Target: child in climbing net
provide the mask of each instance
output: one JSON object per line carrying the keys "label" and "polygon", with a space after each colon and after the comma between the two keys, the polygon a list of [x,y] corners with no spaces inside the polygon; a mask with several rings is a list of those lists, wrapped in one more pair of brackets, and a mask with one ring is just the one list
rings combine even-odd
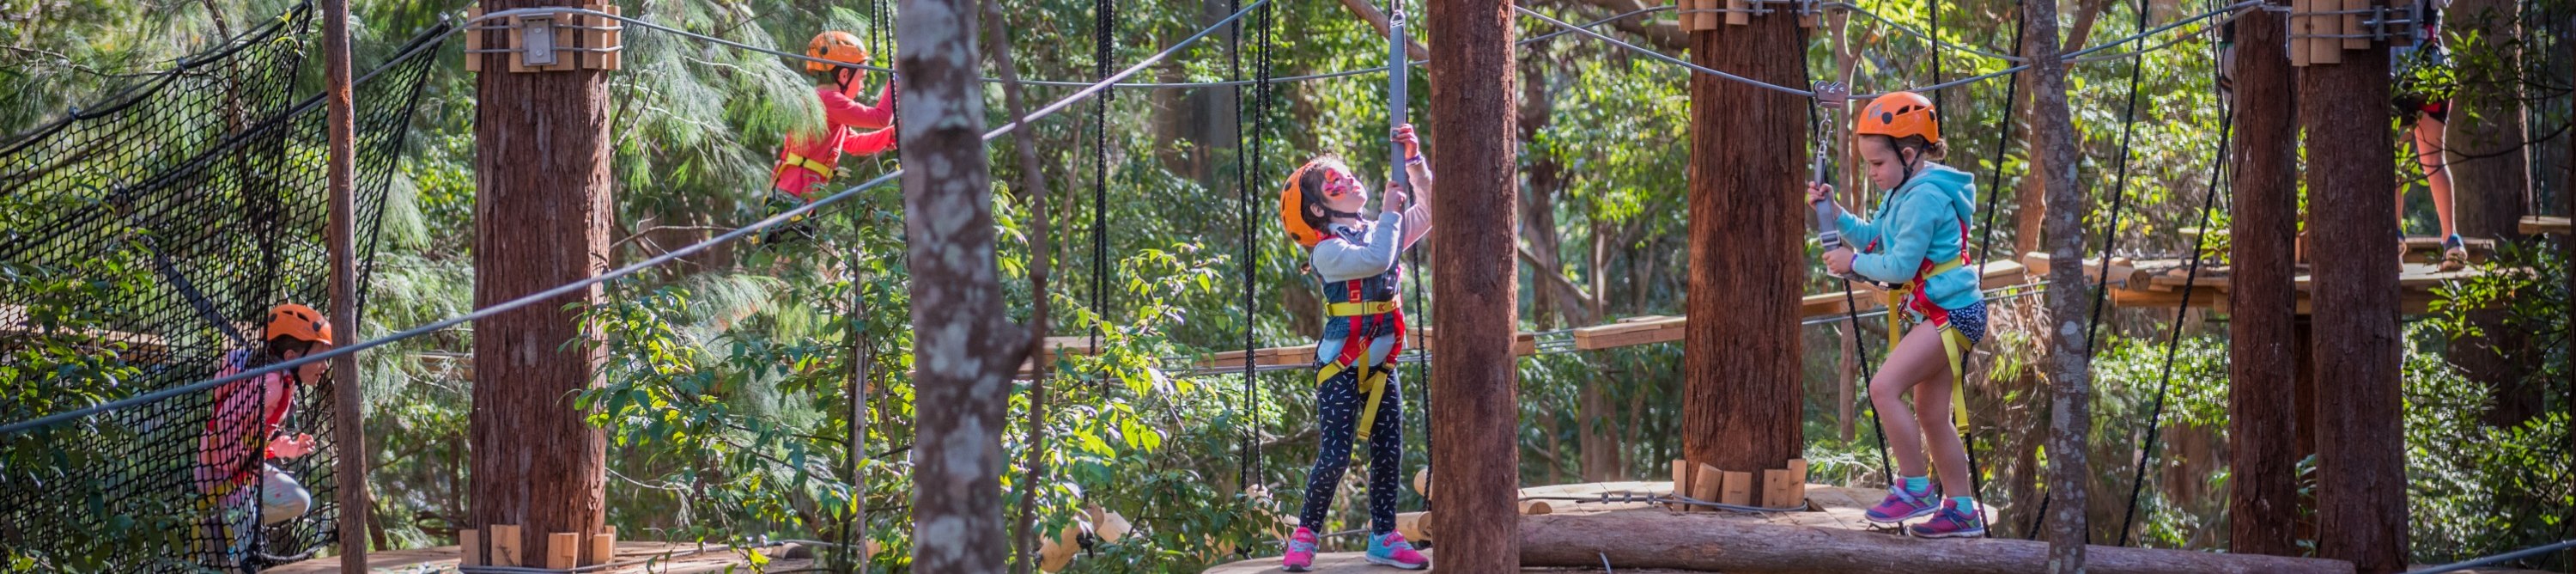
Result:
{"label": "child in climbing net", "polygon": [[[1831,185],[1810,184],[1809,200],[1832,217],[1844,241],[1861,249],[1838,248],[1823,254],[1832,273],[1892,284],[1890,308],[1902,308],[1914,321],[1913,336],[1899,338],[1870,385],[1870,397],[1902,476],[1884,501],[1866,512],[1866,519],[1890,525],[1925,516],[1933,518],[1906,528],[1914,536],[1932,538],[1982,535],[1986,528],[1971,485],[1967,457],[1960,435],[1947,430],[1967,420],[1960,397],[1965,353],[1986,334],[1986,312],[1976,270],[1966,264],[1967,235],[1975,204],[1971,175],[1937,163],[1946,153],[1932,101],[1914,92],[1895,92],[1875,98],[1858,116],[1856,151],[1872,184],[1893,191],[1866,221],[1834,205]],[[1927,442],[1944,498],[1934,497],[1934,485],[1925,471]],[[1915,408],[1908,410],[1901,395],[1912,390]]]}
{"label": "child in climbing net", "polygon": [[[294,406],[296,390],[323,378],[328,362],[314,362],[292,370],[230,383],[216,388],[213,393],[214,410],[201,434],[194,480],[200,492],[201,516],[195,541],[208,546],[206,557],[221,562],[215,566],[228,568],[240,565],[255,546],[258,527],[286,522],[304,514],[311,506],[311,494],[295,480],[265,460],[299,458],[312,452],[316,443],[309,433],[280,438],[277,433]],[[307,306],[292,303],[277,305],[270,311],[261,350],[239,349],[227,354],[218,376],[226,376],[324,351],[335,343],[327,317]]]}
{"label": "child in climbing net", "polygon": [[1404,272],[1397,256],[1426,234],[1431,225],[1430,212],[1423,203],[1432,192],[1432,176],[1420,153],[1412,125],[1396,128],[1392,139],[1406,151],[1404,165],[1416,196],[1411,202],[1402,186],[1390,180],[1381,212],[1372,220],[1360,216],[1369,199],[1363,185],[1339,158],[1318,157],[1295,170],[1282,194],[1281,215],[1288,233],[1311,257],[1310,268],[1321,278],[1329,316],[1317,348],[1317,404],[1321,447],[1309,477],[1303,508],[1283,561],[1287,571],[1303,572],[1312,566],[1318,542],[1317,533],[1348,464],[1354,440],[1367,442],[1370,522],[1367,561],[1407,569],[1424,569],[1430,562],[1393,529],[1402,447],[1402,406],[1392,358],[1402,352],[1406,326],[1396,290]]}

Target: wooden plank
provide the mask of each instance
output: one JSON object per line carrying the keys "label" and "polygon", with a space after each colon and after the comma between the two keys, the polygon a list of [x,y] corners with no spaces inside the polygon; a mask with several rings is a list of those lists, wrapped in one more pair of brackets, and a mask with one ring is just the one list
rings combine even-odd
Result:
{"label": "wooden plank", "polygon": [[481,72],[483,59],[488,55],[476,52],[485,48],[485,39],[486,31],[470,29],[473,27],[492,25],[478,20],[485,14],[478,4],[467,8],[465,18],[469,29],[464,31],[464,68],[469,73]]}
{"label": "wooden plank", "polygon": [[2526,216],[2520,220],[2519,229],[2522,234],[2529,235],[2554,234],[2566,235],[2571,233],[2571,218],[2562,216]]}
{"label": "wooden plank", "polygon": [[1754,492],[1759,488],[1755,483],[1755,475],[1750,472],[1724,472],[1722,476],[1723,488],[1718,501],[1725,504],[1736,505],[1751,505],[1754,501]]}
{"label": "wooden plank", "polygon": [[522,546],[521,529],[516,525],[489,525],[489,535],[486,562],[494,566],[521,566],[525,564],[521,559]]}
{"label": "wooden plank", "polygon": [[1803,484],[1790,469],[1766,469],[1762,471],[1762,489],[1761,506],[1768,508],[1783,508],[1800,505],[1803,494]]}
{"label": "wooden plank", "polygon": [[[2047,542],[2000,537],[1930,540],[1865,531],[1780,525],[1757,521],[1655,513],[1632,513],[1617,515],[1564,514],[1521,518],[1521,562],[1524,567],[1597,567],[1605,561],[1616,564],[1650,564],[1665,568],[1737,573],[1830,572],[1906,572],[1916,574],[1951,574],[1975,572],[2037,572],[2045,570]],[[2087,571],[2102,574],[2351,573],[2352,563],[2333,560],[2169,549],[2147,549],[2095,545],[2087,548]]]}
{"label": "wooden plank", "polygon": [[[1672,485],[1671,492],[1679,495],[1688,496],[1694,493],[1691,486],[1693,475],[1691,463],[1686,460],[1677,459],[1672,461],[1671,467]],[[1677,511],[1686,510],[1689,506],[1678,504],[1668,505],[1668,509]]]}
{"label": "wooden plank", "polygon": [[613,525],[605,525],[600,533],[591,536],[582,560],[582,565],[595,565],[607,563],[614,560],[616,555],[616,539],[617,527]]}
{"label": "wooden plank", "polygon": [[561,532],[548,534],[545,568],[561,570],[578,566],[584,544],[581,535],[576,532]]}
{"label": "wooden plank", "polygon": [[[1727,474],[1713,466],[1699,463],[1696,467],[1692,482],[1691,498],[1708,502],[1723,502],[1723,498],[1727,495],[1726,488]],[[1712,510],[1705,507],[1693,507],[1694,510]]]}
{"label": "wooden plank", "polygon": [[477,529],[461,529],[457,531],[458,536],[460,553],[459,564],[467,566],[484,565],[482,557],[484,548]]}
{"label": "wooden plank", "polygon": [[[2371,0],[2341,0],[2341,10],[2347,13],[2342,15],[2341,34],[2348,36],[2358,36],[2370,33],[2364,24],[2364,15],[2357,12],[2371,9]],[[2371,49],[2373,40],[2367,37],[2349,37],[2341,39],[2340,48],[2347,50],[2356,50]]]}

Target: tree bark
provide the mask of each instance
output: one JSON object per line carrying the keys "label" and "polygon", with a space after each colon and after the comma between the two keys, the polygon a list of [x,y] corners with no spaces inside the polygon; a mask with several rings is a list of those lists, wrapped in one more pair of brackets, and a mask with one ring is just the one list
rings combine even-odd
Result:
{"label": "tree bark", "polygon": [[[479,74],[477,99],[476,306],[487,306],[599,274],[606,257],[613,185],[605,71],[504,72],[509,54],[483,54],[486,72]],[[580,308],[601,302],[602,289],[596,287],[477,321],[474,343],[473,409],[469,417],[473,462],[470,526],[519,525],[524,558],[546,556],[549,533],[597,534],[604,524],[605,436],[573,405],[574,395],[591,387],[604,356],[595,346],[573,343],[597,337],[578,322]],[[484,0],[486,12],[541,6],[578,6],[564,0]],[[503,45],[497,31],[488,33],[489,45]]]}
{"label": "tree bark", "polygon": [[[1802,457],[1803,354],[1799,310],[1794,306],[1743,302],[1793,301],[1802,295],[1807,210],[1800,200],[1806,182],[1807,100],[1704,74],[1690,75],[1691,102],[1687,316],[1684,351],[1683,433],[1684,459],[1737,473],[1786,467],[1787,460]],[[1753,18],[1749,25],[1691,34],[1693,62],[1779,85],[1807,85],[1797,19],[1786,14]]]}
{"label": "tree bark", "polygon": [[[2476,51],[2479,57],[2461,58],[2460,81],[2446,139],[2458,231],[2462,236],[2514,241],[2522,239],[2518,226],[2531,192],[2525,115],[2521,57],[2521,3],[2513,0],[2459,0],[2447,11],[2450,29],[2477,34],[2479,44],[2464,51]],[[2525,381],[2532,358],[2530,338],[2523,332],[2503,325],[2510,312],[2499,309],[2472,311],[2469,318],[2484,334],[2460,339],[2452,347],[2451,359],[2472,379],[2486,385],[2494,401],[2485,418],[2489,425],[2515,427],[2541,413],[2544,389]]]}
{"label": "tree bark", "polygon": [[[1620,569],[1663,568],[1753,574],[1836,574],[1854,572],[1904,572],[1916,574],[1983,574],[2022,573],[2041,570],[2047,558],[2046,543],[2006,538],[1921,539],[1860,531],[1770,524],[1686,515],[1621,513],[1612,514],[1528,516],[1521,520],[1523,562],[1529,566],[1598,567],[1606,561]],[[2350,573],[2352,564],[2334,560],[2176,550],[2092,546],[2090,570],[2097,573],[2175,574],[2256,573]]]}
{"label": "tree bark", "polygon": [[2318,502],[2319,556],[2351,560],[2363,574],[2401,571],[2405,566],[2407,525],[2400,401],[2397,260],[2387,247],[2398,231],[2393,217],[2396,179],[2386,150],[2390,145],[2388,53],[2376,44],[2370,49],[2342,51],[2343,63],[2309,66],[2300,77],[2300,118],[2309,136],[2307,186],[2315,195],[2311,205],[2315,350],[2320,384],[2332,383],[2334,391],[2317,393]]}
{"label": "tree bark", "polygon": [[2233,185],[2232,270],[2229,298],[2229,376],[2230,551],[2241,554],[2300,555],[2293,528],[2299,517],[2296,461],[2292,344],[2296,319],[2293,248],[2297,226],[2297,143],[2293,72],[2286,54],[2284,16],[2256,9],[2242,16],[2235,45]]}
{"label": "tree bark", "polygon": [[[353,81],[348,0],[323,1],[326,66],[326,123],[328,162],[329,223],[326,237],[331,261],[330,322],[342,345],[357,339],[359,287],[355,255],[354,132]],[[332,425],[341,563],[343,574],[362,574],[367,570],[368,526],[374,523],[367,478],[371,451],[364,433],[365,411],[356,355],[350,354],[331,360]],[[211,0],[205,3],[220,30],[226,26]],[[380,527],[374,540],[383,539]]]}
{"label": "tree bark", "polygon": [[[2086,458],[2091,390],[2087,343],[2083,334],[2093,298],[2092,289],[2080,288],[2051,288],[2044,296],[2052,320],[2059,322],[2049,340],[2048,378],[2051,386],[2047,490],[2052,510],[2047,517],[2048,573],[2085,572],[2087,555],[2087,491],[2091,470]],[[2053,261],[2080,261],[2084,255],[2083,216],[2092,209],[2084,191],[2074,180],[2079,157],[2067,99],[2067,66],[2060,61],[2055,0],[2029,0],[2023,3],[2026,30],[2024,53],[2032,56],[2033,99],[2032,154],[2045,169],[2037,174],[2043,180],[2050,209],[2045,211],[2044,232]],[[2080,265],[2053,265],[2048,280],[2060,287],[2087,285]]]}
{"label": "tree bark", "polygon": [[1009,548],[1003,525],[999,479],[1003,464],[1001,446],[1009,378],[1022,358],[1026,334],[1006,320],[1000,287],[987,159],[982,136],[984,113],[975,40],[979,15],[975,0],[904,0],[900,5],[898,72],[904,79],[905,102],[898,110],[903,176],[911,316],[914,327],[917,403],[939,407],[918,410],[913,461],[914,571],[927,573],[1000,572]]}
{"label": "tree bark", "polygon": [[1430,423],[1432,477],[1441,515],[1439,572],[1506,572],[1519,570],[1517,406],[1517,361],[1512,353],[1519,318],[1513,211],[1494,207],[1516,205],[1518,193],[1515,96],[1515,14],[1510,0],[1432,0],[1428,6],[1431,51],[1429,115],[1431,135],[1448,144],[1430,161],[1441,179],[1430,199],[1435,225],[1430,232],[1435,283],[1434,314],[1443,322],[1430,338],[1439,355],[1428,383],[1430,402],[1439,405],[1441,415]]}
{"label": "tree bark", "polygon": [[[2048,197],[2043,178],[2024,177],[2016,198],[2015,256],[2044,249],[2042,242]],[[2080,1],[2066,41],[2061,45],[2080,48],[2085,45],[2099,17],[2110,4],[2107,0]],[[2037,74],[2024,74],[2021,81],[2026,82],[2019,99],[2011,105],[2022,106],[2037,94]],[[2045,173],[2051,170],[2049,162],[2054,160],[2043,153],[2031,153],[2028,162],[2029,173]],[[2025,130],[2025,136],[2031,144],[2026,148],[2036,150],[2041,136],[2034,130]],[[2036,122],[2037,108],[2025,107],[2023,112],[2026,125]],[[2022,56],[2031,55],[2026,50]],[[1992,185],[2002,185],[1999,180]]]}

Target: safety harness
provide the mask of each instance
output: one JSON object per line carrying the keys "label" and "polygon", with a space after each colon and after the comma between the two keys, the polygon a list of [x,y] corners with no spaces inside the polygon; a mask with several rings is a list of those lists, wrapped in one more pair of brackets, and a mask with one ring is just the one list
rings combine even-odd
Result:
{"label": "safety harness", "polygon": [[[1891,286],[1885,291],[1883,302],[1893,317],[1913,317],[1898,310],[1910,310],[1932,324],[1941,338],[1953,385],[1952,399],[1953,423],[1963,434],[1969,427],[1964,389],[1965,353],[1975,343],[1951,324],[1948,310],[1931,301],[1921,285],[1929,278],[1968,267],[1970,262],[1967,251],[1969,229],[1965,219],[1958,219],[1962,248],[1958,259],[1936,263],[1928,259],[1922,262],[1914,276],[1905,282]],[[1903,329],[1889,328],[1887,349],[1892,353],[1902,338]],[[1880,240],[1875,237],[1863,251],[1874,252],[1880,250]],[[1918,322],[1908,319],[1908,327]]]}
{"label": "safety harness", "polygon": [[[1403,265],[1399,263],[1383,274],[1357,279],[1325,283],[1327,323],[1323,339],[1342,339],[1340,350],[1332,357],[1320,357],[1316,381],[1319,386],[1345,375],[1359,376],[1358,387],[1366,396],[1354,435],[1361,440],[1367,439],[1385,395],[1386,383],[1394,370],[1393,359],[1404,351],[1406,323],[1397,294]],[[1363,364],[1376,340],[1382,337],[1394,337],[1392,347],[1378,364]],[[1346,241],[1359,242],[1361,238],[1337,228],[1332,232]]]}

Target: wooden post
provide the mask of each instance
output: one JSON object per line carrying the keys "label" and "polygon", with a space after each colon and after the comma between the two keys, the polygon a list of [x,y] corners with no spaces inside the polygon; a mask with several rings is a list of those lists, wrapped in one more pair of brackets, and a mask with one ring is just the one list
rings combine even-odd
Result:
{"label": "wooden post", "polygon": [[2316,393],[2318,514],[2318,555],[2351,561],[2365,574],[2401,571],[2405,567],[2407,516],[2398,372],[2399,358],[2397,264],[2388,247],[2397,230],[2393,214],[2395,181],[2388,154],[2389,54],[2375,48],[2342,52],[2340,63],[2308,67],[2300,77],[2300,118],[2308,136],[2306,183],[2310,193],[2315,343],[2317,381],[2332,381],[2333,391]]}
{"label": "wooden post", "polygon": [[[347,345],[358,339],[357,266],[354,251],[354,118],[348,0],[323,0],[324,51],[326,56],[326,121],[329,212],[326,241],[331,261],[329,313],[336,344]],[[368,446],[364,432],[365,413],[355,353],[331,359],[332,434],[340,560],[343,574],[366,573],[368,542],[366,527],[371,507],[367,495]]]}
{"label": "wooden post", "polygon": [[2298,375],[2292,355],[2296,317],[2293,250],[2297,227],[2297,149],[2293,76],[2284,46],[2281,14],[2252,9],[2237,26],[2233,124],[2234,210],[2230,312],[2229,408],[2231,552],[2293,556],[2301,554],[2293,528],[2299,519],[2293,376]]}
{"label": "wooden post", "polygon": [[[1707,75],[1692,74],[1688,216],[1690,237],[1684,350],[1682,449],[1687,460],[1741,473],[1779,467],[1802,454],[1803,355],[1799,308],[1788,305],[1742,305],[1743,301],[1791,301],[1801,297],[1808,262],[1804,257],[1807,209],[1802,201],[1809,142],[1805,114],[1809,100]],[[1795,17],[1763,17],[1740,26],[1690,33],[1691,59],[1696,64],[1779,85],[1804,86],[1810,82],[1801,63],[1805,51]]]}
{"label": "wooden post", "polygon": [[521,566],[525,565],[522,559],[525,554],[521,527],[514,525],[505,525],[495,524],[488,527],[489,536],[484,540],[488,548],[484,563],[497,566]]}
{"label": "wooden post", "polygon": [[475,566],[485,564],[484,557],[485,547],[477,529],[459,529],[457,533],[459,544],[459,566]]}
{"label": "wooden post", "polygon": [[[594,70],[478,74],[477,117],[476,306],[488,306],[596,275],[606,260],[612,186],[605,72]],[[579,305],[599,301],[599,287],[532,305],[476,322],[473,410],[469,418],[473,456],[471,510],[466,526],[517,525],[514,535],[496,527],[485,530],[490,543],[509,543],[531,559],[548,555],[549,532],[596,533],[604,523],[605,435],[573,407],[573,396],[593,385],[603,352],[576,343],[592,336],[578,324]],[[577,0],[484,0],[485,12],[531,7],[578,5]],[[467,57],[518,60],[515,54],[472,54]],[[501,69],[486,60],[485,70]]]}
{"label": "wooden post", "polygon": [[925,572],[1000,572],[1009,547],[1000,510],[1001,438],[1010,377],[1023,357],[1026,332],[1007,321],[999,279],[987,159],[983,140],[983,92],[976,73],[980,59],[975,39],[980,16],[975,0],[903,0],[896,67],[905,79],[905,104],[898,109],[902,160],[908,171],[902,176],[913,323],[916,334],[917,401],[943,407],[921,410],[915,421],[918,447],[912,450],[915,484],[933,486],[917,489],[912,497],[916,531],[953,534],[914,537],[914,569]]}
{"label": "wooden post", "polygon": [[1440,180],[1428,199],[1436,224],[1430,232],[1434,313],[1442,324],[1430,337],[1439,354],[1429,381],[1429,402],[1439,405],[1440,416],[1430,422],[1432,479],[1439,494],[1440,570],[1451,572],[1507,572],[1519,570],[1517,406],[1517,358],[1518,291],[1514,205],[1518,204],[1516,73],[1516,20],[1512,0],[1432,0],[1428,5],[1431,56],[1428,140],[1445,143],[1428,161]]}
{"label": "wooden post", "polygon": [[[2049,470],[2046,492],[2051,501],[2047,522],[2047,571],[2053,574],[2085,571],[2087,528],[2085,513],[2091,468],[2086,456],[2091,390],[2086,336],[2081,336],[2095,296],[2090,288],[2049,289],[2044,300],[2055,322],[2046,368],[2052,391],[2048,442]],[[2052,261],[2075,262],[2084,258],[2083,216],[2092,210],[2086,192],[2076,184],[2074,173],[2080,161],[2067,100],[2067,65],[2061,62],[2056,0],[2027,0],[2023,3],[2024,53],[2032,57],[2033,153],[2047,169],[2039,174],[2049,206],[2042,225]],[[2052,265],[2048,278],[2054,286],[2087,286],[2081,264]]]}

